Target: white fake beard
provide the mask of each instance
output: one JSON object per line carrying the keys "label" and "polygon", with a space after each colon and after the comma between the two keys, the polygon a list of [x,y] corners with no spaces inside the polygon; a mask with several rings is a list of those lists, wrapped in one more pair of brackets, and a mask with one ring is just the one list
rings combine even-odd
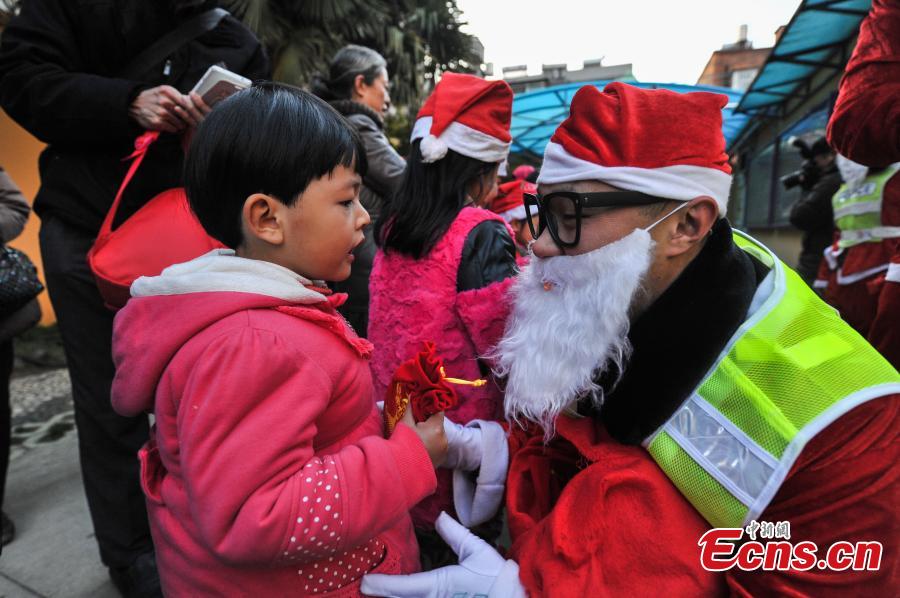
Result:
{"label": "white fake beard", "polygon": [[588,396],[598,408],[603,403],[603,389],[593,381],[613,366],[620,376],[631,350],[628,338],[630,306],[650,265],[654,242],[646,230],[638,229],[618,241],[582,255],[539,258],[533,256],[512,287],[512,312],[502,339],[491,356],[496,362],[495,375],[508,377],[504,403],[506,418],[521,425],[522,419],[541,424],[547,441],[554,435],[556,418],[581,397]]}

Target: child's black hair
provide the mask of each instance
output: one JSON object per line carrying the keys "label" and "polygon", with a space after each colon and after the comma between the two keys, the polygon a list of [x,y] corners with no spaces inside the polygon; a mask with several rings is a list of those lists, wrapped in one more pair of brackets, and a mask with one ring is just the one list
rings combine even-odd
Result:
{"label": "child's black hair", "polygon": [[406,169],[400,187],[381,212],[375,228],[375,240],[385,252],[394,251],[418,259],[428,254],[443,236],[468,200],[468,189],[471,184],[490,185],[486,178],[499,165],[468,157],[451,150],[441,159],[433,163],[422,163],[419,139],[412,144]]}
{"label": "child's black hair", "polygon": [[246,198],[255,193],[264,193],[289,206],[294,204],[310,182],[329,174],[339,165],[354,169],[363,176],[367,168],[364,146],[353,127],[328,104],[311,94],[290,86],[273,83],[263,83],[237,93],[218,104],[195,131],[185,162],[184,181],[190,205],[207,233],[229,247],[236,248],[242,243],[242,211]]}

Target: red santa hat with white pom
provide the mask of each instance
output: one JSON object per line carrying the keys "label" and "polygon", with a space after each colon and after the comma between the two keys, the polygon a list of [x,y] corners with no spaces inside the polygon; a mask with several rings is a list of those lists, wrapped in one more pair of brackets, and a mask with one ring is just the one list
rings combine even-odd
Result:
{"label": "red santa hat with white pom", "polygon": [[507,157],[511,141],[510,131],[513,92],[505,81],[489,81],[470,75],[451,73],[445,73],[418,113],[411,135],[411,142],[421,138],[420,149],[423,162],[430,163],[440,160],[451,149],[463,155],[485,162],[503,162]]}
{"label": "red santa hat with white pom", "polygon": [[569,117],[558,127],[547,146],[538,182],[547,184],[587,180],[596,180],[624,190],[636,191],[666,199],[685,201],[701,196],[711,197],[718,204],[720,216],[725,216],[732,177],[722,130],[722,109],[729,99],[725,95],[705,92],[680,93],[661,89],[644,89],[619,82],[607,84],[602,92],[593,86],[584,86],[573,97]]}

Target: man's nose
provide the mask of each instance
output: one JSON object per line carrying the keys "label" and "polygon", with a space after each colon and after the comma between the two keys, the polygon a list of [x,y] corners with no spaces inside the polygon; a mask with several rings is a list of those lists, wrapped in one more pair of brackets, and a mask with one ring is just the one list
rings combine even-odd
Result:
{"label": "man's nose", "polygon": [[542,258],[559,256],[563,254],[561,250],[552,239],[547,229],[545,229],[532,246],[532,250],[535,256]]}

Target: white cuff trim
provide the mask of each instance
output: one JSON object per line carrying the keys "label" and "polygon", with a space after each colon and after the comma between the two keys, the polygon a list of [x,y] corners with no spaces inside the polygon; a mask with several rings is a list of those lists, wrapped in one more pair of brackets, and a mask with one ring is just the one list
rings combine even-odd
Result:
{"label": "white cuff trim", "polygon": [[891,263],[888,268],[886,275],[886,281],[895,282],[900,283],[900,263]]}
{"label": "white cuff trim", "polygon": [[837,284],[843,286],[854,284],[860,281],[878,274],[883,271],[889,270],[890,264],[886,263],[871,268],[848,275],[843,275],[843,268],[839,268],[837,272]]}
{"label": "white cuff trim", "polygon": [[502,503],[509,463],[509,449],[505,430],[498,423],[481,420],[473,420],[465,426],[481,428],[483,449],[481,467],[474,482],[470,473],[459,470],[453,470],[453,486],[454,504],[459,520],[464,526],[469,527],[486,522],[497,513]]}

